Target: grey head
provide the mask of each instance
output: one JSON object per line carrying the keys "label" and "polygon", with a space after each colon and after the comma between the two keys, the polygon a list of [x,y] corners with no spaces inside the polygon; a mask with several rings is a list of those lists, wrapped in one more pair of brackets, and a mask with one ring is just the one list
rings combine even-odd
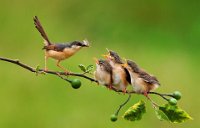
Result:
{"label": "grey head", "polygon": [[105,71],[111,74],[112,74],[112,66],[110,65],[108,61],[101,59],[98,60],[100,66],[104,68]]}
{"label": "grey head", "polygon": [[129,65],[133,72],[138,73],[140,72],[140,70],[138,66],[135,62],[131,60],[127,60],[127,64]]}
{"label": "grey head", "polygon": [[70,43],[69,46],[70,47],[77,46],[84,47],[88,47],[88,44],[87,44],[83,42],[78,41],[74,41]]}
{"label": "grey head", "polygon": [[78,41],[74,41],[70,43],[61,43],[51,44],[43,47],[43,49],[49,50],[53,50],[56,51],[61,52],[66,48],[79,48],[84,47],[88,47],[90,46],[86,43]]}
{"label": "grey head", "polygon": [[114,61],[119,64],[123,64],[123,63],[120,57],[117,53],[113,51],[109,51],[110,56],[113,57]]}

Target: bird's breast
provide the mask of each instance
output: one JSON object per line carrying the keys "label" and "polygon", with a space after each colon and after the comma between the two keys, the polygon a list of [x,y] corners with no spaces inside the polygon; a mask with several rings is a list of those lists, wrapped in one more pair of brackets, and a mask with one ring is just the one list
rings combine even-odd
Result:
{"label": "bird's breast", "polygon": [[71,56],[77,52],[78,50],[70,48],[65,48],[63,51],[65,55],[66,59],[67,58]]}
{"label": "bird's breast", "polygon": [[110,84],[111,80],[111,78],[110,74],[98,68],[97,69],[94,73],[95,79],[101,84]]}
{"label": "bird's breast", "polygon": [[135,78],[134,85],[134,90],[138,93],[143,93],[147,91],[148,89],[148,85],[142,80],[144,79],[139,78]]}
{"label": "bird's breast", "polygon": [[47,52],[46,50],[46,56],[49,57],[50,57],[57,60],[62,60],[66,59],[66,56],[64,52],[60,52],[52,50],[48,50]]}
{"label": "bird's breast", "polygon": [[62,60],[66,59],[70,57],[74,54],[77,53],[75,52],[79,50],[68,48],[66,48],[62,51],[58,51],[50,50],[46,51],[46,56],[50,57],[57,60]]}
{"label": "bird's breast", "polygon": [[124,83],[122,84],[127,84],[126,80],[125,73],[124,69],[120,66],[116,65],[113,70],[113,80],[114,84],[119,85],[117,84]]}

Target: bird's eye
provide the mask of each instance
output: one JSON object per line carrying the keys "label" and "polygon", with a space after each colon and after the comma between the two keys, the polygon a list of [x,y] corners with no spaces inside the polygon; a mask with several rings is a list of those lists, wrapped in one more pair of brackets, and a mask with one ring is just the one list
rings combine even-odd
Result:
{"label": "bird's eye", "polygon": [[77,45],[78,46],[82,46],[82,43],[79,42]]}

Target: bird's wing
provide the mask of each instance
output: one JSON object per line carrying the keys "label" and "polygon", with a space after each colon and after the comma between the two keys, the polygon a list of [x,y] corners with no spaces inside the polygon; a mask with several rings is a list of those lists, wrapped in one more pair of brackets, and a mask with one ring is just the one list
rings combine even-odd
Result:
{"label": "bird's wing", "polygon": [[131,83],[131,77],[129,72],[125,67],[124,69],[126,76],[126,80],[127,80],[130,85]]}
{"label": "bird's wing", "polygon": [[158,80],[155,76],[151,76],[153,80],[155,80],[158,85],[160,85],[159,81]]}
{"label": "bird's wing", "polygon": [[43,50],[44,49],[49,50],[53,50],[59,52],[61,52],[67,47],[69,46],[66,44],[50,44],[52,45],[44,46]]}
{"label": "bird's wing", "polygon": [[55,44],[55,49],[54,50],[59,52],[62,51],[67,47],[69,46],[66,44]]}
{"label": "bird's wing", "polygon": [[159,81],[157,79],[155,76],[152,76],[145,72],[141,72],[139,76],[141,78],[146,82],[150,84],[156,84],[160,85]]}
{"label": "bird's wing", "polygon": [[35,26],[40,33],[41,35],[49,46],[51,44],[42,26],[37,16],[36,16],[33,18]]}

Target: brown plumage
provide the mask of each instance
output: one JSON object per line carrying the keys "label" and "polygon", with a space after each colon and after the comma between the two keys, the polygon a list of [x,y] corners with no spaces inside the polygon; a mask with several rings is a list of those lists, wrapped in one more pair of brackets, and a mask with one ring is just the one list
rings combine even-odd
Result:
{"label": "brown plumage", "polygon": [[122,90],[123,90],[124,94],[126,91],[126,86],[127,88],[129,81],[131,84],[131,81],[129,73],[126,69],[121,66],[122,63],[123,65],[123,63],[120,57],[117,53],[113,51],[109,51],[109,55],[107,56],[107,60],[108,60],[113,69],[113,84],[117,89]]}
{"label": "brown plumage", "polygon": [[100,59],[98,60],[96,60],[96,71],[94,73],[95,79],[101,84],[106,86],[110,88],[112,88],[113,78],[112,78],[113,76],[112,67],[108,62],[108,61]]}
{"label": "brown plumage", "polygon": [[49,46],[51,44],[42,26],[37,16],[36,16],[33,18],[35,26],[40,33],[41,35],[47,43]]}
{"label": "brown plumage", "polygon": [[[109,55],[114,58],[115,63],[120,64],[120,67],[122,63],[123,64],[124,63],[120,57],[116,52],[109,50]],[[126,81],[130,84],[131,84],[131,80],[130,75],[127,69],[123,67],[122,68],[124,69]]]}
{"label": "brown plumage", "polygon": [[120,57],[116,52],[109,50],[109,52],[110,56],[114,58],[115,63],[122,64],[123,64],[123,63]]}
{"label": "brown plumage", "polygon": [[158,80],[155,76],[150,75],[146,72],[144,71],[140,71],[139,76],[140,77],[144,79],[144,81],[150,84],[156,84],[160,85],[159,81]]}
{"label": "brown plumage", "polygon": [[160,87],[160,84],[156,77],[149,74],[143,70],[139,68],[139,66],[134,62],[130,60],[127,60],[127,65],[125,66],[129,72],[131,76],[131,82],[134,88],[137,93],[142,93],[146,94],[151,90],[156,89],[159,85]]}

